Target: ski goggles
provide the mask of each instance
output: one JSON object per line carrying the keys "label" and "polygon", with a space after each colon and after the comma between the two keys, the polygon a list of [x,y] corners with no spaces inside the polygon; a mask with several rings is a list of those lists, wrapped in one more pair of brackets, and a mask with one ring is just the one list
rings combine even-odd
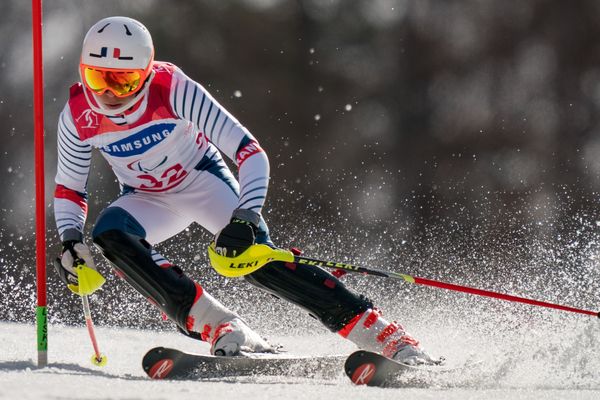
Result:
{"label": "ski goggles", "polygon": [[89,89],[99,95],[103,94],[108,90],[118,97],[125,97],[133,94],[140,90],[148,75],[148,71],[144,70],[123,70],[88,66],[81,64],[81,76],[84,83]]}

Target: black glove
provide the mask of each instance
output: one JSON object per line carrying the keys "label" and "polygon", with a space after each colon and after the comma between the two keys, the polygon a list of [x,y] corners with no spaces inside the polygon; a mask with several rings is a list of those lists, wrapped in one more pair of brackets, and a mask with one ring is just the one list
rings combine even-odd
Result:
{"label": "black glove", "polygon": [[250,210],[236,209],[229,224],[224,227],[215,237],[215,251],[222,256],[233,257],[238,256],[255,243],[257,228],[260,221],[260,215]]}

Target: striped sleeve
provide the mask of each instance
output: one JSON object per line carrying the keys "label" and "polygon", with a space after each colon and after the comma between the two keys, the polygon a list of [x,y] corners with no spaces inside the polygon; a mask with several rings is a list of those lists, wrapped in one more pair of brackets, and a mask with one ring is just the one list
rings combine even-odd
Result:
{"label": "striped sleeve", "polygon": [[265,203],[269,180],[269,162],[266,154],[255,141],[249,141],[246,143],[242,142],[238,151],[237,163],[239,167],[240,195],[237,208],[248,209],[260,214]]}
{"label": "striped sleeve", "polygon": [[248,209],[260,214],[266,199],[269,179],[269,164],[268,157],[252,134],[212,97],[204,87],[186,76],[181,70],[177,69],[173,76],[170,98],[171,106],[174,112],[179,118],[192,122],[198,131],[202,132],[212,143],[236,164],[239,170],[240,194],[238,208]]}
{"label": "striped sleeve", "polygon": [[78,135],[69,110],[68,104],[59,116],[57,139],[57,149],[58,157],[56,178],[55,176],[54,212],[57,228],[62,241],[69,240],[82,240],[82,234],[87,214],[87,197],[86,186],[91,160],[91,146],[81,141]]}

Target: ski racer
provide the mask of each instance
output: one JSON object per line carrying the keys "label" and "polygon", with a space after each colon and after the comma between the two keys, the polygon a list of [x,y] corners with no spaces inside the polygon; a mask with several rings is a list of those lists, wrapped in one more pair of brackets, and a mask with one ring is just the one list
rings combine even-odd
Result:
{"label": "ski racer", "polygon": [[[62,244],[62,251],[57,270],[65,284],[77,283],[74,262],[82,259],[88,267],[96,269],[91,251],[84,241],[84,227],[87,211],[87,183],[93,147],[108,161],[121,187],[120,196],[100,213],[91,232],[93,242],[119,275],[157,307],[185,334],[209,343],[211,354],[229,356],[250,352],[271,352],[273,347],[245,323],[243,319],[213,297],[196,281],[152,247],[177,234],[195,221],[214,235],[216,247],[222,255],[232,256],[241,253],[256,242],[273,246],[266,223],[261,214],[269,182],[269,161],[258,140],[200,85],[171,63],[155,61],[151,35],[141,23],[130,18],[117,16],[103,19],[92,26],[83,41],[79,70],[81,81],[71,86],[69,98],[59,117],[57,138],[58,156],[54,202],[55,219]],[[336,277],[316,266],[272,262],[244,278],[250,283],[306,310],[331,330],[353,342],[360,348],[378,352],[407,364],[429,364],[435,362],[399,324],[387,321],[368,299],[351,291]],[[238,181],[223,160],[223,153],[238,167]]]}

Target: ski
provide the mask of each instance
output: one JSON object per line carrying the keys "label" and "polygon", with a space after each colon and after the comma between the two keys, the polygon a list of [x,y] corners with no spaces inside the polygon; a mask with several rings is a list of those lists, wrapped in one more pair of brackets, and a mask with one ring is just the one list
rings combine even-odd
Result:
{"label": "ski", "polygon": [[400,363],[377,353],[361,350],[353,353],[347,358],[344,367],[346,374],[354,384],[381,387],[425,387],[430,386],[436,375],[443,371],[449,371],[439,366],[412,366]]}
{"label": "ski", "polygon": [[341,372],[346,356],[293,356],[282,354],[254,354],[246,356],[228,357],[194,354],[170,348],[157,347],[148,351],[143,358],[142,363],[143,369],[150,378],[155,379],[183,380],[220,378],[238,376],[250,376],[254,375],[269,376],[287,376],[328,379],[338,376]]}

